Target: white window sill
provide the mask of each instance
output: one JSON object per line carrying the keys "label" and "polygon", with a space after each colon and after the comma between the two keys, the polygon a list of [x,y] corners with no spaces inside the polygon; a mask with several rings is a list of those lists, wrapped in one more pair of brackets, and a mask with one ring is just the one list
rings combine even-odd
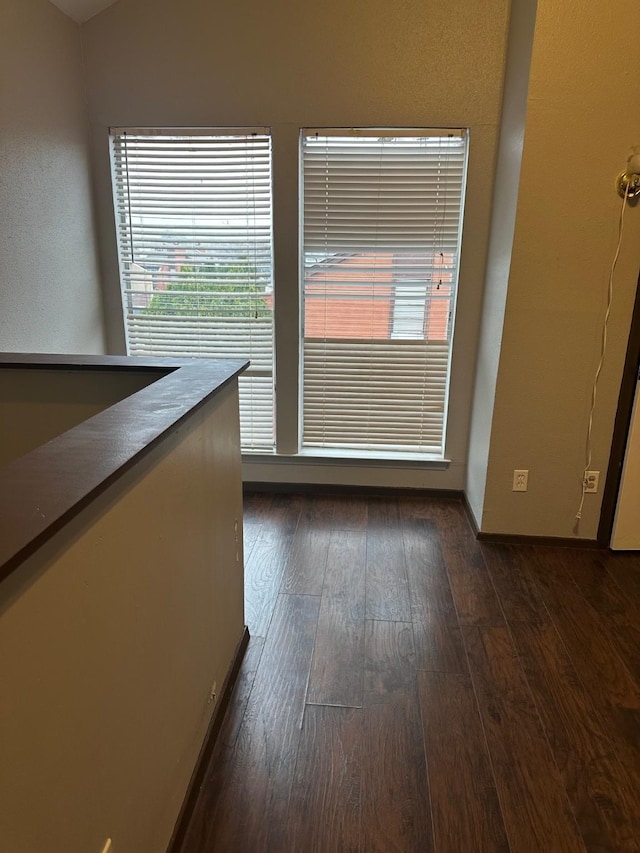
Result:
{"label": "white window sill", "polygon": [[283,465],[322,465],[376,467],[402,467],[447,470],[451,463],[450,459],[434,454],[418,453],[370,451],[339,450],[333,449],[309,448],[290,455],[261,451],[242,451],[242,461],[248,463]]}

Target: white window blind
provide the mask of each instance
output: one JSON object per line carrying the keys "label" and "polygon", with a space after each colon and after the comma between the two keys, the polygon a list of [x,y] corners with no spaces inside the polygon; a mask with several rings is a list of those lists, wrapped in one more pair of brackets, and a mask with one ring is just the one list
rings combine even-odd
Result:
{"label": "white window blind", "polygon": [[304,321],[303,368],[303,446],[382,452],[443,454],[449,373],[466,165],[466,134],[461,131],[334,131],[306,129],[302,135]]}
{"label": "white window blind", "polygon": [[133,355],[251,358],[250,370],[240,377],[240,411],[243,448],[270,448],[274,445],[272,233],[271,192],[271,141],[268,131],[111,129],[112,171],[123,305],[128,352]]}

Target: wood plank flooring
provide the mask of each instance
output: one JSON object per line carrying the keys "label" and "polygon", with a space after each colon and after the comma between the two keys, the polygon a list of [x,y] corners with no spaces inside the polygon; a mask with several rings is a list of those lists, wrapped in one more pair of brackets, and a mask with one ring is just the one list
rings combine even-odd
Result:
{"label": "wood plank flooring", "polygon": [[181,853],[625,853],[640,853],[640,555],[565,548],[478,544],[459,501],[401,497],[344,497],[255,493],[245,496],[246,617],[251,639]]}

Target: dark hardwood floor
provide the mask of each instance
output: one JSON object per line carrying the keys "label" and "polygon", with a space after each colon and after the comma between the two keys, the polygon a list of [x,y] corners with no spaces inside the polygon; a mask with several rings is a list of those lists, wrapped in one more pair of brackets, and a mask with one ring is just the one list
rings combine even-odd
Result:
{"label": "dark hardwood floor", "polygon": [[246,617],[251,639],[182,850],[186,853],[475,853],[606,853],[640,853],[640,556],[592,550],[477,543],[459,502],[408,497],[341,497],[255,493],[245,498]]}

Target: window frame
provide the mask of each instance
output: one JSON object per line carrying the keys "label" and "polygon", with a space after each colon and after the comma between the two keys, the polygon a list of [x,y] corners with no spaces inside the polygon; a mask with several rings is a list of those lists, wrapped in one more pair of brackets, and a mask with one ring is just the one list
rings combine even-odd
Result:
{"label": "window frame", "polygon": [[[387,460],[395,464],[401,461],[447,463],[446,448],[452,362],[464,218],[465,196],[468,180],[469,128],[359,128],[309,127],[300,129],[299,141],[300,151],[299,161],[300,179],[300,312],[302,330],[300,344],[299,380],[300,384],[299,415],[300,444],[298,454],[303,457],[342,461],[357,460],[383,462]],[[305,278],[304,204],[305,200],[304,169],[304,140],[313,135],[344,138],[355,137],[441,137],[454,136],[462,141],[463,145],[459,213],[455,246],[457,258],[454,277],[452,281],[453,291],[450,298],[451,328],[448,344],[446,376],[443,400],[444,408],[440,445],[428,451],[403,448],[398,450],[377,448],[373,449],[335,446],[330,447],[310,446],[305,444],[303,439],[304,423],[304,363]]]}
{"label": "window frame", "polygon": [[[301,153],[302,135],[311,131],[349,133],[356,135],[385,134],[392,136],[428,133],[462,133],[466,140],[464,174],[460,210],[463,218],[468,176],[469,128],[297,128],[276,125],[272,127],[182,127],[110,128],[108,132],[125,131],[150,134],[159,133],[222,135],[265,133],[270,137],[271,155],[272,231],[271,235],[272,281],[274,303],[272,363],[273,387],[273,447],[242,447],[243,459],[253,462],[299,462],[303,464],[334,465],[420,467],[446,468],[449,463],[446,453],[447,426],[445,421],[442,444],[439,453],[330,447],[308,447],[303,444],[303,372],[304,320],[302,230],[303,168]],[[447,366],[446,405],[448,412],[454,339],[452,334]],[[297,252],[292,251],[291,233],[295,222],[298,226]],[[452,302],[452,327],[455,323],[458,292],[456,287]],[[288,183],[276,185],[277,176],[286,174]],[[460,226],[458,241],[459,261],[463,231]],[[293,178],[296,173],[298,177],[297,185]]]}
{"label": "window frame", "polygon": [[[135,296],[131,288],[131,267],[135,262],[134,237],[134,218],[142,219],[144,214],[134,214],[131,207],[131,186],[127,156],[127,135],[134,140],[150,140],[150,151],[153,152],[153,146],[169,151],[173,148],[178,151],[187,148],[191,141],[197,149],[197,140],[212,140],[211,149],[203,148],[202,163],[206,163],[205,157],[210,154],[214,166],[206,165],[200,170],[207,173],[207,178],[212,182],[202,179],[200,185],[185,172],[184,185],[181,177],[172,179],[177,185],[176,197],[172,199],[170,193],[166,188],[166,179],[163,175],[157,184],[162,185],[164,180],[165,187],[162,195],[168,196],[169,200],[167,219],[180,215],[179,208],[184,205],[181,196],[191,202],[193,215],[200,215],[212,218],[220,215],[220,202],[214,198],[216,192],[225,193],[221,188],[227,176],[222,176],[222,182],[218,179],[217,166],[215,162],[216,147],[225,139],[230,140],[230,154],[237,159],[242,157],[242,140],[245,140],[246,158],[254,143],[262,166],[267,166],[266,197],[264,188],[260,191],[259,200],[267,199],[267,213],[260,215],[257,207],[249,207],[250,189],[245,190],[245,207],[240,207],[240,218],[247,210],[246,233],[247,246],[251,234],[255,232],[254,240],[259,240],[261,262],[264,256],[264,245],[267,244],[268,265],[267,276],[269,283],[264,292],[269,295],[271,301],[270,316],[270,349],[268,353],[260,343],[261,333],[256,340],[257,349],[253,352],[253,342],[242,347],[248,350],[246,354],[248,358],[259,356],[261,366],[251,366],[240,379],[241,421],[246,427],[245,433],[257,438],[257,444],[243,445],[243,452],[272,452],[275,448],[276,405],[275,400],[275,320],[273,306],[275,299],[274,277],[273,192],[273,148],[271,128],[265,127],[109,127],[109,146],[111,169],[111,181],[117,248],[117,256],[120,287],[120,302],[127,353],[133,355],[181,355],[175,351],[170,353],[154,352],[152,348],[157,347],[162,351],[161,340],[153,337],[153,329],[149,334],[149,345],[152,351],[144,351],[144,343],[133,352],[131,326],[132,318],[135,313],[133,303]],[[270,391],[266,390],[266,404],[260,401],[261,394],[258,395],[255,412],[250,402],[251,394],[249,390],[251,383],[265,384],[264,379],[270,380]],[[203,256],[209,263],[209,269],[212,265],[220,264],[225,252],[229,253],[229,246],[240,237],[227,237],[229,243],[225,246],[224,239],[220,245],[224,247],[223,256],[212,254],[210,258]],[[206,349],[206,345],[189,344],[185,343],[184,357],[199,356],[198,349]],[[185,320],[197,326],[199,321],[205,321],[206,314],[200,314],[199,304],[192,321],[185,314]],[[260,218],[268,220],[267,237],[257,237],[261,228],[257,223]],[[233,179],[230,192],[236,191],[242,200],[241,177]],[[145,190],[139,189],[141,199],[157,192],[160,198],[160,190],[153,185]],[[182,155],[170,153],[165,157],[175,156],[177,160],[172,165],[173,169],[179,171],[182,167]],[[211,240],[208,229],[214,230],[223,226],[210,224],[205,228],[199,223],[206,236]],[[196,193],[198,189],[204,191],[204,196],[209,199],[203,207]],[[225,357],[222,353],[215,353],[215,343],[211,345],[215,354],[202,352],[203,357]],[[152,248],[155,244],[157,252],[162,243],[159,237],[150,237]],[[195,243],[194,233],[185,232],[185,243]],[[141,225],[139,221],[137,226],[144,234],[146,227],[151,233],[154,229],[152,224]],[[218,321],[220,325],[228,325],[227,314],[223,312]],[[237,231],[243,226],[233,225],[227,221],[228,232]],[[257,253],[254,273],[256,282],[264,276],[257,271]],[[195,298],[196,304],[207,299],[198,292]],[[219,275],[215,269],[207,274],[219,281]],[[126,232],[129,250],[123,247],[123,236]],[[199,291],[206,291],[212,288],[205,285],[195,287]],[[227,294],[223,293],[217,296],[222,299],[220,305],[224,304]],[[123,164],[120,148],[124,148],[126,165]],[[228,300],[235,300],[239,294],[229,294]],[[246,172],[249,180],[253,174],[254,181],[256,172]],[[196,266],[193,271],[195,276],[199,274],[200,267]],[[252,232],[249,219],[252,214],[254,223]],[[172,273],[177,279],[182,275],[182,271]],[[233,308],[229,308],[229,317],[234,317]],[[250,327],[248,341],[252,342],[252,331]],[[210,325],[215,325],[216,321],[212,315]],[[233,329],[229,333],[234,341],[240,339],[233,337]],[[134,173],[134,177],[140,181],[144,179]],[[151,223],[154,214],[147,214]],[[165,285],[165,290],[177,289]],[[155,205],[157,210],[158,200],[150,202]],[[271,435],[272,441],[268,442],[267,433]],[[228,286],[218,288],[224,292]],[[258,426],[254,431],[254,418]],[[189,301],[189,293],[183,299]],[[173,227],[183,228],[174,223]],[[269,426],[269,408],[271,413]],[[199,258],[194,263],[199,264]],[[210,340],[215,341],[215,335]],[[168,314],[174,313],[169,309]],[[195,253],[193,247],[190,252]],[[251,317],[248,322],[251,326]],[[265,362],[265,357],[270,365]]]}

